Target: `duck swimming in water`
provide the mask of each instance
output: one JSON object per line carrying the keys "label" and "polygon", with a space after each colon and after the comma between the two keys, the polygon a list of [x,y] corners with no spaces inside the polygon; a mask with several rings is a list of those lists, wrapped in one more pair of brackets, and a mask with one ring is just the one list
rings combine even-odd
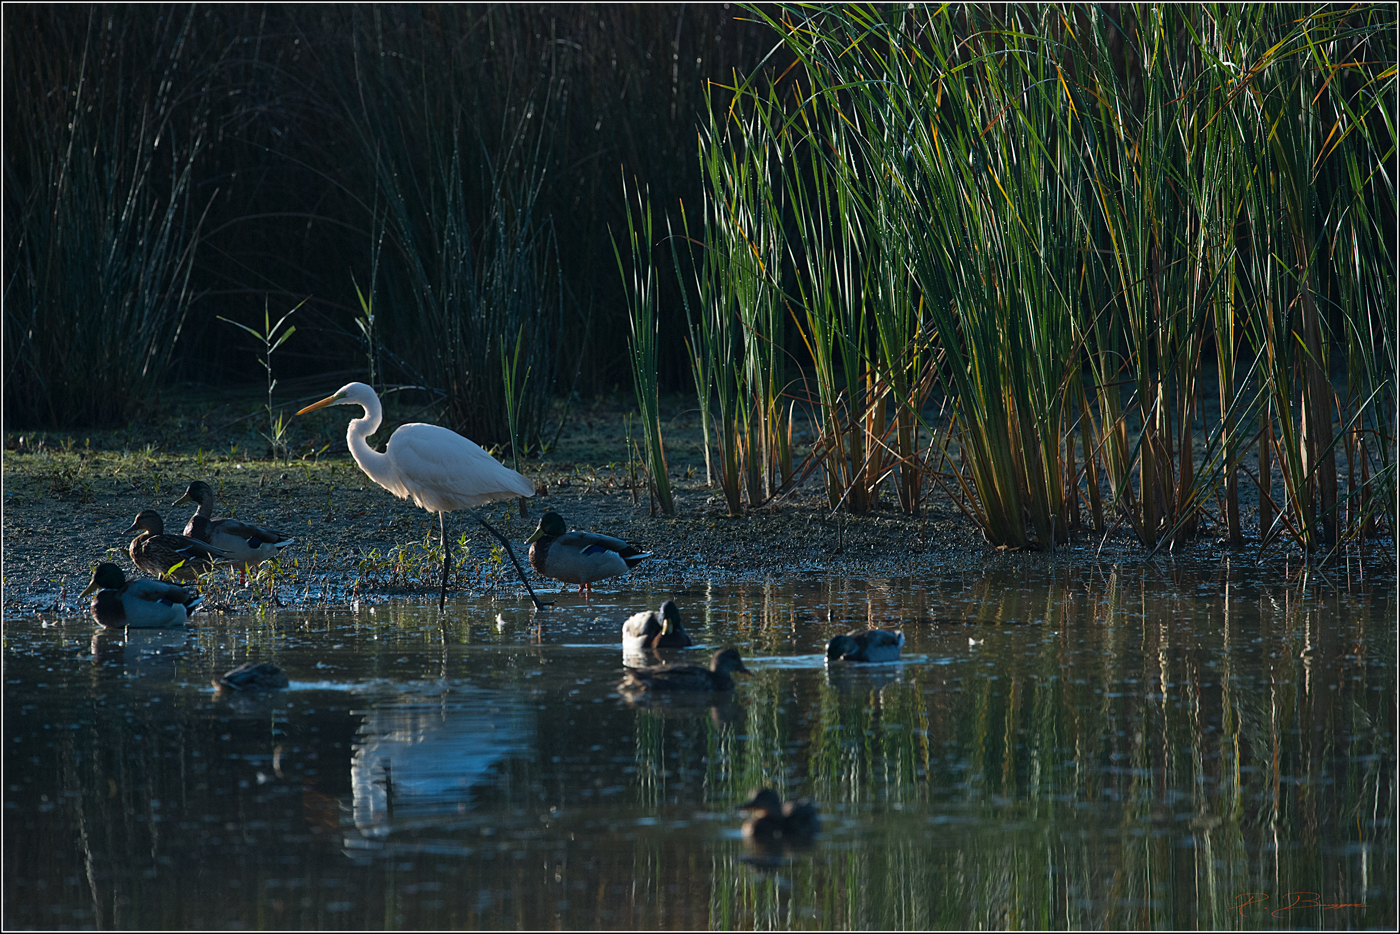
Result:
{"label": "duck swimming in water", "polygon": [[785,803],[773,789],[763,788],[754,792],[750,800],[738,806],[738,810],[747,810],[752,814],[742,827],[745,839],[764,844],[809,842],[820,831],[820,821],[815,807],[807,797]]}
{"label": "duck swimming in water", "polygon": [[289,679],[283,670],[271,663],[253,663],[249,662],[239,666],[214,679],[212,683],[218,689],[245,692],[278,689],[288,687]]}
{"label": "duck swimming in water", "polygon": [[736,648],[727,648],[714,653],[709,669],[694,665],[670,664],[638,668],[628,667],[618,687],[619,692],[626,694],[645,692],[724,692],[733,690],[735,684],[730,673],[748,673]]}
{"label": "duck swimming in water", "polygon": [[664,648],[684,648],[694,645],[694,639],[683,629],[679,612],[674,601],[667,599],[661,606],[659,611],[653,610],[636,614],[630,617],[622,624],[623,650],[628,653],[640,653],[649,649]]}
{"label": "duck swimming in water", "polygon": [[91,582],[81,595],[94,594],[90,607],[91,616],[102,628],[181,628],[200,605],[202,598],[173,583],[141,579],[127,581],[122,570],[116,564],[102,563],[94,570]]}
{"label": "duck swimming in water", "polygon": [[875,663],[897,661],[905,638],[903,632],[879,629],[864,629],[833,637],[828,644],[826,651],[827,661],[843,661]]}

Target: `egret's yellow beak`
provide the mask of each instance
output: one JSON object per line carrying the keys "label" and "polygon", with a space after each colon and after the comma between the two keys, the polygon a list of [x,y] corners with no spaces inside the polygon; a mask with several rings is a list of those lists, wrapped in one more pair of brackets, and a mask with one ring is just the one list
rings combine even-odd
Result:
{"label": "egret's yellow beak", "polygon": [[341,393],[337,393],[303,408],[295,414],[300,415],[337,403],[342,397]]}

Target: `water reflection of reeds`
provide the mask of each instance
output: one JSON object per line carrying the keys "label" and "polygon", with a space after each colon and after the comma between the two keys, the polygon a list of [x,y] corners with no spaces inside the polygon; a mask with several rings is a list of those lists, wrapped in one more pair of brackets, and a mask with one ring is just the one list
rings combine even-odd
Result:
{"label": "water reflection of reeds", "polygon": [[[755,670],[725,703],[631,708],[610,694],[616,655],[500,641],[493,623],[466,622],[461,630],[403,612],[208,625],[154,667],[81,637],[44,636],[31,657],[7,645],[7,861],[7,920],[40,922],[56,903],[78,924],[323,926],[944,928],[1215,927],[1279,924],[1386,926],[1395,902],[1385,887],[1394,875],[1395,595],[1267,585],[1230,567],[1036,571],[1009,562],[987,580],[896,581],[863,588],[775,585],[762,591],[716,590],[695,616],[707,642],[749,642]],[[489,717],[489,696],[538,726],[473,779],[462,810],[410,822],[399,812],[351,851],[353,750],[412,694],[422,753],[450,770],[454,716]],[[732,808],[758,783],[817,799],[825,829],[814,848],[755,865]],[[909,662],[835,670],[807,663],[830,632],[903,616]],[[211,701],[207,673],[244,657],[273,658],[298,682],[323,681],[241,709]],[[1268,915],[1293,890],[1372,908]],[[1268,892],[1267,906],[1237,907],[1242,892]],[[207,899],[182,898],[214,875],[220,880]]]}

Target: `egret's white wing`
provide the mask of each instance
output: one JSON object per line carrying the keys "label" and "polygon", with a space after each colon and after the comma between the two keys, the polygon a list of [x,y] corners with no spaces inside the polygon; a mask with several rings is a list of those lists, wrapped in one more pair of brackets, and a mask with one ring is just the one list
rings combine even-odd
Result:
{"label": "egret's white wing", "polygon": [[519,473],[502,465],[474,442],[446,428],[422,423],[401,426],[392,436],[386,450],[398,489],[390,488],[396,495],[412,499],[420,507],[436,512],[468,508],[515,496],[533,496],[534,485]]}

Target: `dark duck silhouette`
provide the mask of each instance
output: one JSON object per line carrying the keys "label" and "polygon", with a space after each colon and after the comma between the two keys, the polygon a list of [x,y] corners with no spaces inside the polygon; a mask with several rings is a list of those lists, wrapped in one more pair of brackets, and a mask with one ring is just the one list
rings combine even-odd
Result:
{"label": "dark duck silhouette", "polygon": [[749,811],[751,815],[743,826],[743,833],[746,839],[762,844],[798,844],[810,842],[820,829],[820,821],[815,807],[808,798],[785,802],[771,788],[763,788],[754,792],[750,800],[738,806],[739,810]]}
{"label": "dark duck silhouette", "polygon": [[628,667],[617,689],[624,694],[634,694],[642,692],[725,692],[733,690],[735,683],[730,675],[734,672],[748,673],[736,648],[727,648],[714,653],[709,669],[694,665],[670,664],[646,667]]}
{"label": "dark duck silhouette", "polygon": [[239,666],[212,680],[216,689],[245,692],[280,689],[288,686],[289,679],[283,670],[271,663],[253,663],[249,662]]}
{"label": "dark duck silhouette", "polygon": [[827,661],[876,662],[897,661],[905,638],[903,632],[879,629],[864,629],[833,637],[828,644],[826,651]]}

